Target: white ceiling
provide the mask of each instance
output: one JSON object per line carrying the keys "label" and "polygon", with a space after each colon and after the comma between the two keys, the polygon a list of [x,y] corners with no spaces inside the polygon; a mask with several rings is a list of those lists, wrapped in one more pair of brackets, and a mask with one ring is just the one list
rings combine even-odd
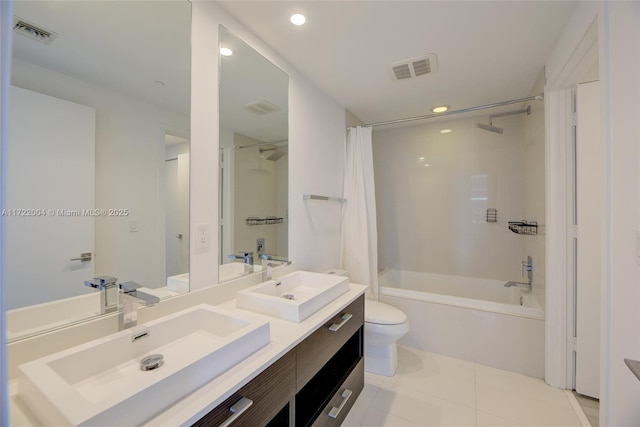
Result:
{"label": "white ceiling", "polygon": [[[220,1],[221,5],[323,90],[365,122],[369,123],[428,114],[433,105],[448,104],[453,110],[528,96],[551,50],[575,8],[576,2],[569,1],[251,1]],[[438,72],[410,80],[394,81],[389,77],[389,65],[402,60],[420,56],[435,52],[438,60]],[[299,28],[290,24],[288,18],[294,11],[307,15],[307,23]]]}
{"label": "white ceiling", "polygon": [[[45,45],[15,33],[13,37],[13,52],[14,57],[102,87],[106,87],[188,116],[190,108],[190,51],[191,8],[189,1],[35,1],[19,0],[14,2],[14,15],[60,35],[51,44]],[[164,86],[157,85],[155,81],[164,82]]]}

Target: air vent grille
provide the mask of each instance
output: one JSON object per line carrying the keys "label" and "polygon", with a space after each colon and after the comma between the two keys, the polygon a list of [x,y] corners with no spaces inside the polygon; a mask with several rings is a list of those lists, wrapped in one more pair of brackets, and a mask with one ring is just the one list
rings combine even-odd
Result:
{"label": "air vent grille", "polygon": [[396,79],[397,80],[407,79],[412,77],[410,68],[408,64],[403,64],[396,66],[392,67],[393,72]]}
{"label": "air vent grille", "polygon": [[391,77],[395,80],[402,80],[409,79],[429,74],[437,71],[437,60],[435,54],[429,54],[422,57],[414,58],[392,64],[391,67]]}
{"label": "air vent grille", "polygon": [[44,44],[50,44],[54,39],[58,37],[58,34],[52,31],[45,29],[27,21],[16,16],[14,16],[14,22],[13,29],[16,33],[27,37],[37,41]]}
{"label": "air vent grille", "polygon": [[259,115],[263,115],[271,113],[280,110],[280,107],[270,102],[265,100],[261,100],[244,105],[243,108],[255,114]]}
{"label": "air vent grille", "polygon": [[431,71],[430,60],[428,59],[425,59],[421,60],[412,62],[414,73],[417,76],[415,77],[430,73]]}

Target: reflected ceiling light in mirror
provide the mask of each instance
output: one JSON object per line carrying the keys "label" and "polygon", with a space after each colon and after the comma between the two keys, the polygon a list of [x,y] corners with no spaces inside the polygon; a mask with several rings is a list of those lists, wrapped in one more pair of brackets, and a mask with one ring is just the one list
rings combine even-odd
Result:
{"label": "reflected ceiling light in mirror", "polygon": [[291,15],[290,20],[291,23],[297,26],[300,26],[306,23],[306,17],[303,15],[299,13],[294,13],[296,14]]}
{"label": "reflected ceiling light in mirror", "polygon": [[220,48],[220,54],[223,56],[231,56],[233,55],[233,51],[230,49],[225,47],[221,47],[223,48]]}
{"label": "reflected ceiling light in mirror", "polygon": [[449,105],[439,105],[441,106],[436,106],[430,109],[434,113],[442,113],[447,111],[451,108],[450,107]]}
{"label": "reflected ceiling light in mirror", "polygon": [[444,134],[448,134],[452,132],[452,129],[443,129],[439,131],[441,132],[439,133]]}

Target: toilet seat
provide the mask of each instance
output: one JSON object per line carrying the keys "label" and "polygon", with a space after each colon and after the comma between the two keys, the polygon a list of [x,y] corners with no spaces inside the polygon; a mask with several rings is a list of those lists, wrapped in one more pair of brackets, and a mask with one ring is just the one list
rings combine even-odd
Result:
{"label": "toilet seat", "polygon": [[365,300],[365,323],[384,325],[399,325],[407,322],[407,316],[400,310],[387,304],[371,300]]}

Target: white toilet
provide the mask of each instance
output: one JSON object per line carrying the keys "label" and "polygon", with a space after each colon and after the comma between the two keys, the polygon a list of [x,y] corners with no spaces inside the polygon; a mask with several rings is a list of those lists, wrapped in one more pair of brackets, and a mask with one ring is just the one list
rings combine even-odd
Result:
{"label": "white toilet", "polygon": [[[394,307],[377,301],[365,299],[364,315],[365,319],[364,328],[364,349],[365,371],[376,374],[387,376],[393,376],[398,366],[397,346],[396,342],[409,332],[409,323],[405,313]],[[348,270],[333,269],[325,272],[327,274],[349,277]]]}
{"label": "white toilet", "polygon": [[365,300],[364,346],[365,366],[366,371],[372,373],[387,376],[393,376],[398,366],[397,346],[396,341],[409,332],[409,325],[407,317],[402,311],[387,304],[371,300]]}

